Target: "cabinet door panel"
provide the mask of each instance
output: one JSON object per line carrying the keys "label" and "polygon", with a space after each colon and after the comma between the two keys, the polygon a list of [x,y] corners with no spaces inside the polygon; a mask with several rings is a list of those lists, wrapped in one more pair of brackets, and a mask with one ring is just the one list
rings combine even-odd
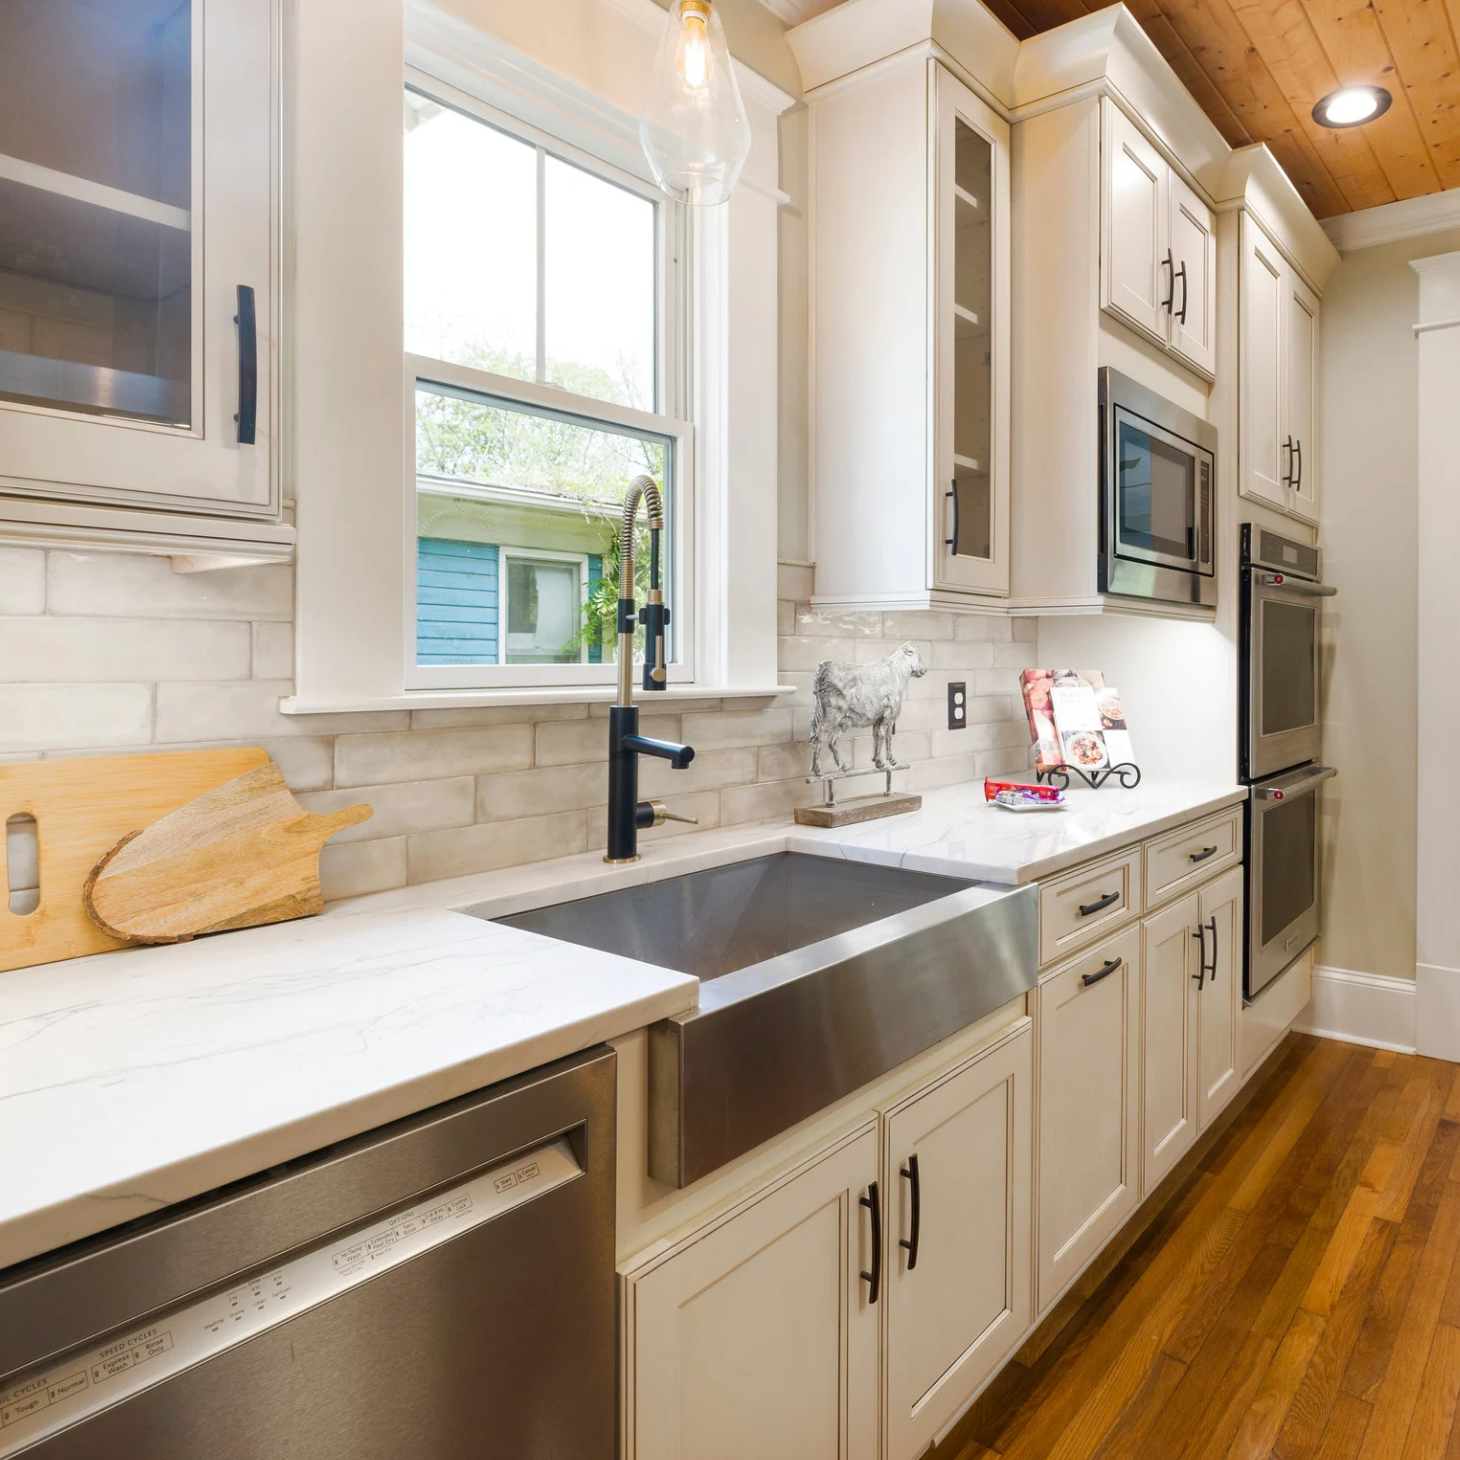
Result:
{"label": "cabinet door panel", "polygon": [[640,1272],[625,1277],[625,1456],[630,1460],[741,1460],[750,1455],[776,1460],[873,1460],[877,1451],[878,1308],[868,1303],[868,1285],[858,1274],[872,1267],[870,1219],[860,1200],[877,1176],[877,1133],[870,1124],[862,1134]]}
{"label": "cabinet door panel", "polygon": [[1290,475],[1289,507],[1293,512],[1311,522],[1317,522],[1318,448],[1316,432],[1315,398],[1318,374],[1318,300],[1291,269],[1286,270],[1283,299],[1284,315],[1283,395],[1286,408],[1284,435],[1291,436],[1294,443]]}
{"label": "cabinet door panel", "polygon": [[1243,494],[1285,509],[1288,504],[1287,479],[1289,471],[1285,435],[1281,358],[1284,318],[1285,263],[1272,244],[1250,218],[1242,216],[1242,264],[1240,287],[1241,460],[1239,466],[1239,488]]}
{"label": "cabinet door panel", "polygon": [[935,583],[942,587],[1005,595],[1009,588],[1009,496],[1008,441],[1009,362],[1008,127],[962,83],[936,63],[930,63],[936,108],[934,175],[934,223],[936,242],[935,339],[938,430],[933,556]]}
{"label": "cabinet door panel", "polygon": [[1199,900],[1194,893],[1142,924],[1142,1059],[1143,1149],[1142,1198],[1148,1195],[1191,1145],[1197,1134],[1196,1028],[1196,934]]}
{"label": "cabinet door panel", "polygon": [[1139,927],[1131,927],[1044,981],[1038,992],[1038,1309],[1045,1311],[1135,1207],[1139,1189]]}
{"label": "cabinet door panel", "polygon": [[1174,171],[1169,177],[1171,233],[1170,246],[1174,260],[1173,299],[1170,325],[1172,350],[1203,373],[1214,377],[1216,366],[1215,333],[1215,225],[1212,212]]}
{"label": "cabinet door panel", "polygon": [[[6,205],[35,245],[17,273],[8,259],[6,353],[0,356],[0,457],[6,490],[44,497],[268,516],[278,509],[271,464],[273,380],[274,5],[267,0],[193,0],[155,24],[136,7],[94,7],[60,0],[36,9],[37,25],[0,22],[0,49],[12,49],[43,101],[0,122],[0,153],[33,162],[33,185],[9,183]],[[257,319],[257,444],[238,440],[240,357],[237,289],[253,288]],[[66,120],[60,126],[45,114],[53,102]]]}
{"label": "cabinet door panel", "polygon": [[[890,1193],[886,1301],[887,1460],[908,1460],[921,1452],[1021,1338],[1030,1321],[1030,1231],[1032,1030],[1027,1020],[1017,1034],[887,1114],[884,1177]],[[910,1252],[899,1244],[912,1240],[912,1183],[901,1174],[917,1156],[920,1213],[916,1267],[909,1268]]]}
{"label": "cabinet door panel", "polygon": [[1105,198],[1104,214],[1103,305],[1163,345],[1169,333],[1168,297],[1172,271],[1167,267],[1168,225],[1167,221],[1169,165],[1129,119],[1107,100],[1103,103]]}
{"label": "cabinet door panel", "polygon": [[1203,932],[1199,952],[1204,959],[1206,972],[1200,984],[1198,1075],[1199,1079],[1199,1128],[1205,1130],[1239,1087],[1241,1066],[1240,1049],[1241,965],[1239,951],[1243,928],[1244,870],[1238,866],[1201,889],[1199,916]]}

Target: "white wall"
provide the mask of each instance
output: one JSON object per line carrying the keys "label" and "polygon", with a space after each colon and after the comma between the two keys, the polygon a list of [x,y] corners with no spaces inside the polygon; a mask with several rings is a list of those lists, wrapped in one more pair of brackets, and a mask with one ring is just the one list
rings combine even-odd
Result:
{"label": "white wall", "polygon": [[[1417,317],[1418,284],[1409,260],[1460,248],[1459,230],[1349,252],[1329,282],[1323,301],[1323,461],[1320,542],[1325,554],[1325,578],[1340,590],[1327,609],[1324,759],[1340,769],[1325,798],[1323,965],[1359,972],[1413,978],[1415,965],[1416,801],[1419,777],[1415,756],[1420,690],[1416,660],[1417,466],[1417,347],[1411,328]],[[1429,772],[1437,796],[1451,794],[1447,768]]]}

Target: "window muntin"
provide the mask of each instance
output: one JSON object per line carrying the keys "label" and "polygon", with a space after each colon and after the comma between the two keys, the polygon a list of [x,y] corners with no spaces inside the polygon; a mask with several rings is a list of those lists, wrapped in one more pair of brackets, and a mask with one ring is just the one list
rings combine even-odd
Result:
{"label": "window muntin", "polygon": [[[693,677],[674,644],[688,645],[687,542],[688,427],[677,417],[675,380],[664,366],[679,358],[676,288],[678,209],[608,166],[572,156],[525,128],[483,120],[467,98],[446,102],[408,85],[405,96],[405,302],[409,421],[415,441],[415,634],[409,683],[580,683],[611,679],[616,655],[617,525],[629,479],[646,471],[659,483],[666,503],[665,589],[676,615],[668,648],[672,681]],[[647,585],[647,532],[642,530],[636,586],[641,600]],[[574,575],[578,589],[570,624],[560,601]],[[535,617],[510,624],[526,598],[535,598]],[[455,598],[456,568],[476,574]]]}

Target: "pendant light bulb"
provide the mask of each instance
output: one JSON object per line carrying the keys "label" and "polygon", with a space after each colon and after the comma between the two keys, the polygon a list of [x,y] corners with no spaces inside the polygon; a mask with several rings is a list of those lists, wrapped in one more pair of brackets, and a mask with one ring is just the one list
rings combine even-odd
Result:
{"label": "pendant light bulb", "polygon": [[653,63],[647,106],[639,126],[640,139],[657,185],[671,197],[694,206],[711,206],[727,201],[735,185],[750,148],[750,130],[720,20],[709,0],[670,0],[668,22]]}

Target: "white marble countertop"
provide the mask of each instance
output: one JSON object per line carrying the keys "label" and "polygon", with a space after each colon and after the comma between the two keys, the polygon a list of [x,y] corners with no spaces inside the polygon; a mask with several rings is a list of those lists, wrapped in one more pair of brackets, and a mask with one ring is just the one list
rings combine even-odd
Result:
{"label": "white marble countertop", "polygon": [[0,1268],[693,1007],[699,982],[692,977],[568,945],[449,911],[409,909],[279,924],[171,946],[107,953],[0,974]]}
{"label": "white marble countertop", "polygon": [[918,813],[836,830],[778,824],[711,830],[644,843],[645,859],[631,867],[608,868],[595,853],[407,888],[336,904],[321,918],[0,973],[0,1268],[695,1006],[698,982],[690,977],[481,920],[785,849],[858,859],[1007,884],[1029,882],[1246,798],[1240,786],[1184,783],[1072,792],[1065,812],[1018,814],[985,804],[981,783],[928,793]]}

